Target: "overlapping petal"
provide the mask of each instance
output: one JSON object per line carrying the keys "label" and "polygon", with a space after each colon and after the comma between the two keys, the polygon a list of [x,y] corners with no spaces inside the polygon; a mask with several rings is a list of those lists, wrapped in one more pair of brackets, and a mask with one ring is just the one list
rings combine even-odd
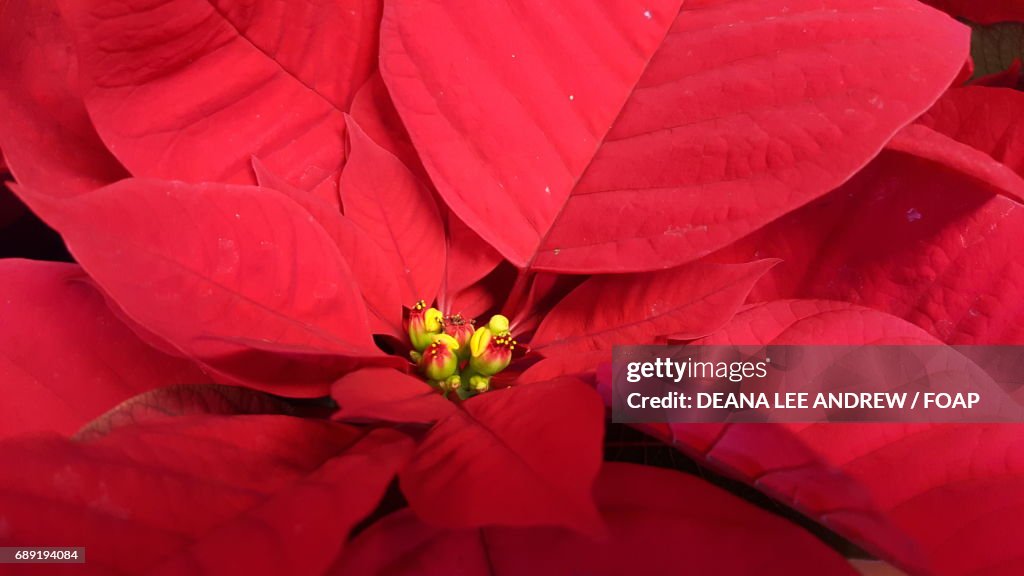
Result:
{"label": "overlapping petal", "polygon": [[0,406],[0,438],[29,433],[52,432],[70,436],[86,423],[128,398],[153,388],[175,384],[197,384],[209,380],[192,361],[165,355],[151,348],[142,341],[109,310],[103,296],[78,265],[6,259],[0,261],[0,379],[4,398]]}
{"label": "overlapping petal", "polygon": [[4,511],[3,545],[31,546],[41,542],[73,542],[86,548],[88,556],[81,573],[173,574],[243,570],[252,574],[320,574],[337,558],[353,526],[372,510],[412,445],[399,432],[381,431],[364,436],[344,425],[273,415],[245,416],[195,415],[131,424],[84,442],[45,437],[0,441],[0,455],[20,465],[0,471],[0,502]]}
{"label": "overlapping petal", "polygon": [[183,182],[129,179],[72,199],[60,201],[19,187],[22,197],[60,230],[76,258],[126,315],[180,352],[198,360],[228,379],[294,396],[319,395],[358,358],[383,356],[371,341],[365,304],[337,245],[309,212],[279,192],[255,187],[212,184],[190,185]]}
{"label": "overlapping petal", "polygon": [[590,535],[602,535],[604,529],[592,499],[591,488],[600,467],[604,409],[600,398],[587,386],[570,377],[494,391],[470,399],[431,429],[400,476],[402,490],[416,514],[429,523],[452,528],[469,528],[491,525],[517,526],[548,525],[568,527]]}
{"label": "overlapping petal", "polygon": [[1019,255],[1024,212],[1020,204],[1008,198],[992,195],[992,190],[971,177],[940,169],[930,162],[896,153],[886,153],[844,187],[737,243],[716,256],[729,261],[744,261],[752,257],[773,257],[782,260],[754,289],[753,300],[797,297],[842,300],[875,308],[911,320],[945,342],[956,344],[1016,344],[1024,341],[1022,295],[1024,291],[1024,269]]}
{"label": "overlapping petal", "polygon": [[929,107],[958,72],[966,56],[967,28],[913,1],[703,2],[613,3],[596,10],[591,3],[493,5],[479,2],[444,3],[419,0],[396,0],[385,4],[380,71],[437,190],[456,213],[517,266],[575,272],[640,271],[675,266],[724,245],[840,184],[866,163],[894,132]]}
{"label": "overlapping petal", "polygon": [[247,184],[254,183],[249,159],[255,154],[290,182],[306,189],[335,187],[344,157],[344,112],[353,95],[373,70],[380,5],[375,1],[309,2],[294,10],[275,2],[171,0],[164,2],[61,2],[61,10],[75,41],[81,70],[82,94],[90,116],[104,142],[134,176]]}
{"label": "overlapping petal", "polygon": [[677,573],[682,567],[695,573],[736,574],[856,574],[844,559],[799,528],[697,479],[674,472],[624,464],[606,464],[596,482],[595,495],[602,514],[611,531],[607,540],[597,540],[556,528],[519,529],[500,526],[455,530],[430,526],[406,511],[389,516],[369,528],[352,543],[348,555],[335,565],[332,575],[394,574],[523,574],[554,575],[579,572],[596,575]]}
{"label": "overlapping petal", "polygon": [[[750,484],[801,511],[885,559],[914,573],[945,574],[1013,574],[1021,568],[1019,550],[1005,535],[1021,531],[1020,495],[1024,480],[1024,462],[1018,456],[1022,439],[1018,425],[957,424],[953,425],[829,424],[747,425],[698,425],[676,424],[650,429],[718,470]],[[740,314],[721,331],[698,343],[762,344],[939,344],[923,330],[895,317],[869,309],[836,302],[799,300],[762,303]]]}

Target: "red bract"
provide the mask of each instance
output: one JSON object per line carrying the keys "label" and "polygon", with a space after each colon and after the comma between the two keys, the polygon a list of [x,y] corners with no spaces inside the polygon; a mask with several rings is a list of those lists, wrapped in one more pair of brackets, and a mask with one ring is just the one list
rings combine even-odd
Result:
{"label": "red bract", "polygon": [[1024,142],[1021,137],[1024,132],[1024,93],[1009,89],[978,86],[970,86],[950,90],[926,113],[916,123],[933,129],[986,154],[1024,177]]}
{"label": "red bract", "polygon": [[956,344],[1015,344],[1024,341],[1024,269],[1020,257],[1020,232],[1024,223],[1024,210],[1016,201],[992,195],[992,191],[976,181],[915,158],[888,151],[844,187],[806,207],[791,214],[717,255],[729,261],[758,257],[774,257],[782,260],[754,290],[754,300],[798,297],[843,300],[869,306],[911,320],[945,342]]}
{"label": "red bract", "polygon": [[[372,343],[365,307],[349,268],[329,235],[298,205],[276,191],[252,187],[129,179],[63,202],[22,189],[22,197],[62,232],[72,253],[134,322],[229,379],[240,373],[251,386],[282,378],[293,395],[320,395],[329,379],[358,357],[382,356]],[[98,230],[93,224],[103,219],[107,223]]]}
{"label": "red bract", "polygon": [[[596,10],[590,2],[496,8],[487,2],[394,2],[386,4],[382,32],[381,71],[435,185],[455,212],[516,265],[558,271],[591,272],[659,269],[684,262],[724,245],[841,183],[868,160],[894,131],[926,109],[959,69],[966,55],[966,29],[924,7],[907,2],[722,2],[638,4],[622,3]],[[856,63],[856,74],[842,74],[834,61]],[[909,25],[916,31],[913,39],[898,32]]]}
{"label": "red bract", "polygon": [[[611,531],[606,541],[595,541],[564,530],[496,527],[459,531],[445,530],[425,524],[409,513],[399,513],[384,519],[354,541],[349,555],[336,565],[331,574],[366,575],[387,573],[396,575],[527,573],[550,575],[581,572],[598,575],[675,573],[682,564],[696,573],[767,574],[817,573],[842,575],[855,573],[840,557],[801,530],[694,477],[637,466],[609,464],[603,468],[595,487],[595,499]],[[744,549],[744,554],[735,554],[736,547]]]}
{"label": "red bract", "polygon": [[281,416],[196,416],[172,418],[165,418],[118,427],[85,443],[50,437],[5,440],[0,446],[4,459],[19,461],[19,473],[0,476],[0,498],[5,520],[2,542],[77,542],[88,548],[87,573],[145,573],[178,574],[200,570],[220,573],[239,569],[255,574],[322,572],[338,553],[348,531],[369,512],[410,449],[410,441],[394,431],[378,431],[362,437],[356,430],[341,425]]}
{"label": "red bract", "polygon": [[336,397],[343,399],[335,418],[353,422],[376,421],[431,424],[455,412],[453,404],[442,397],[419,378],[394,370],[382,368],[368,368],[345,375],[332,386],[332,394]]}
{"label": "red bract", "polygon": [[[144,2],[100,3],[61,2],[62,15],[76,41],[84,102],[102,139],[135,176],[255,184],[249,160],[255,154],[292,183],[307,189],[334,187],[343,158],[344,110],[373,68],[379,5],[375,2],[319,3],[297,11],[270,2],[249,3],[182,0],[151,5]],[[333,32],[343,27],[345,36]]]}
{"label": "red bract", "polygon": [[[853,424],[775,425],[766,435],[765,427],[746,425],[674,425],[651,429],[731,477],[755,484],[780,500],[789,503],[880,556],[912,572],[943,574],[1016,573],[1019,549],[1005,535],[1019,528],[1020,486],[1024,478],[1024,464],[1019,457],[1020,426],[954,425],[860,425]],[[935,340],[915,326],[878,311],[845,304],[816,301],[779,301],[756,305],[736,316],[723,330],[698,343],[760,344],[936,344]]]}
{"label": "red bract", "polygon": [[444,229],[439,212],[430,192],[400,160],[372,140],[350,116],[349,125],[350,157],[340,183],[341,199],[347,217],[381,248],[385,256],[392,258],[398,274],[390,276],[389,282],[399,278],[400,294],[403,302],[414,302],[420,299],[433,301],[437,295],[445,270],[445,244]]}
{"label": "red bract", "polygon": [[0,373],[5,399],[0,405],[0,438],[31,432],[54,432],[69,434],[115,405],[150,388],[203,381],[202,372],[190,362],[161,354],[141,341],[109,311],[102,296],[77,265],[0,259]]}
{"label": "red bract", "polygon": [[981,151],[922,124],[912,124],[896,135],[888,145],[889,149],[914,155],[932,161],[969,176],[1019,202],[1024,196],[1024,180],[1009,167]]}
{"label": "red bract", "polygon": [[432,429],[401,476],[402,488],[413,510],[426,521],[448,527],[559,525],[577,529],[588,534],[603,534],[603,529],[591,498],[591,485],[600,465],[603,421],[603,406],[598,396],[581,383],[567,378],[546,383],[488,393],[472,399]]}
{"label": "red bract", "polygon": [[695,264],[664,272],[639,275],[598,277],[585,282],[554,307],[540,325],[531,342],[532,347],[546,357],[565,355],[592,350],[608,350],[614,345],[652,343],[664,340],[666,336],[684,333],[694,337],[702,336],[718,328],[731,316],[755,283],[775,262],[761,261],[746,265],[729,266]]}
{"label": "red bract", "polygon": [[54,6],[49,2],[6,2],[0,24],[0,66],[5,72],[0,88],[0,147],[13,174],[21,185],[42,190],[59,197],[75,195],[114,181],[128,175],[99,139],[82,102],[75,80],[76,62],[71,40]]}
{"label": "red bract", "polygon": [[889,148],[926,158],[973,177],[988,185],[995,191],[1020,202],[1024,195],[1024,148],[1018,142],[1022,128],[1017,119],[1024,110],[1024,95],[1014,90],[981,86],[965,86],[951,89],[927,112],[897,135],[889,144]]}
{"label": "red bract", "polygon": [[283,193],[306,210],[333,240],[340,254],[348,263],[354,280],[361,290],[367,309],[370,325],[374,332],[398,336],[402,332],[399,314],[394,311],[402,306],[402,285],[393,282],[393,274],[402,269],[395,255],[388,253],[346,216],[340,213],[332,203],[288,184],[254,157],[253,167],[260,185]]}
{"label": "red bract", "polygon": [[[0,545],[84,545],[95,573],[521,573],[850,573],[848,562],[793,523],[736,499],[696,477],[604,462],[605,398],[612,346],[629,344],[1019,343],[1023,335],[1020,199],[1024,198],[1024,155],[1016,113],[1024,103],[1012,89],[960,85],[969,73],[967,27],[912,0],[569,2],[558,3],[413,0],[307,2],[167,0],[37,1],[0,1],[0,143],[21,200],[62,235],[77,264],[0,261],[0,457],[20,465],[0,471]],[[916,573],[1020,572],[1012,540],[1020,532],[1021,436],[1015,427],[650,426],[642,429],[893,564]]]}

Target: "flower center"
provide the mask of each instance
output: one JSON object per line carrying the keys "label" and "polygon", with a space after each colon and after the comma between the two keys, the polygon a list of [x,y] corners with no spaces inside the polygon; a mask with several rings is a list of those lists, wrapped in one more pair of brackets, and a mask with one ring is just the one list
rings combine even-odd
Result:
{"label": "flower center", "polygon": [[422,300],[406,311],[405,324],[411,348],[410,357],[416,365],[418,373],[432,386],[446,396],[452,393],[463,399],[488,391],[491,385],[491,378],[508,367],[517,342],[510,334],[509,320],[501,315],[493,315],[483,327],[475,328],[475,320],[465,318],[458,314],[444,315],[436,308],[430,307]]}

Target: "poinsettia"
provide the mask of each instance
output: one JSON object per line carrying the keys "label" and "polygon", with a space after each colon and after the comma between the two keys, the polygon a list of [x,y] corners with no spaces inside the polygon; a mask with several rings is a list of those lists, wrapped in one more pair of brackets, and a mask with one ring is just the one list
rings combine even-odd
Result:
{"label": "poinsettia", "polygon": [[[662,470],[602,463],[605,409],[593,385],[614,344],[783,340],[831,343],[858,326],[864,337],[936,341],[899,315],[948,341],[1016,341],[1015,315],[999,316],[983,298],[1014,297],[1018,273],[999,291],[953,264],[948,282],[923,283],[920,272],[891,282],[890,269],[918,269],[959,240],[994,237],[977,227],[1012,219],[1021,197],[1014,131],[976,130],[945,110],[968,111],[996,99],[974,87],[945,90],[965,67],[967,28],[911,0],[623,2],[613,4],[395,0],[295,3],[186,0],[83,2],[6,2],[0,21],[0,142],[20,200],[61,234],[77,264],[3,261],[0,375],[6,395],[0,452],[22,469],[0,475],[0,543],[84,543],[94,572],[421,573],[425,570],[522,571],[525,558],[607,574],[633,569],[640,549],[646,570],[748,571],[764,562],[772,573],[850,572],[845,560],[801,529],[699,481]],[[830,441],[828,429],[669,426],[647,429],[907,570],[941,571],[948,565],[941,546],[963,516],[930,513],[928,490],[949,479],[944,468],[903,486],[878,470],[909,455],[878,440],[862,468],[844,460],[857,446]],[[984,190],[955,205],[903,196],[880,208],[872,200],[877,179],[950,175]],[[842,218],[891,219],[917,227],[869,241],[827,234]],[[979,487],[954,500],[964,510],[986,490],[1010,495],[1018,468],[1004,484],[992,478],[999,462],[988,452]],[[986,262],[1009,262],[1012,236],[985,243]],[[1004,560],[987,544],[952,572]],[[842,259],[859,262],[873,289],[850,280]],[[964,428],[1012,448],[1014,433]],[[828,279],[793,278],[804,261]],[[1001,510],[986,535],[1014,524]],[[684,544],[688,561],[669,556],[667,543]],[[825,297],[875,306],[805,300]],[[741,545],[753,556],[722,555]]]}

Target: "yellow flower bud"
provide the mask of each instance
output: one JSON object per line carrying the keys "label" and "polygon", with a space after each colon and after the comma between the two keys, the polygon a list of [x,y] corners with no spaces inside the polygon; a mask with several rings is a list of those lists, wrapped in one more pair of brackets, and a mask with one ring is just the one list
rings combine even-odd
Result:
{"label": "yellow flower bud", "polygon": [[471,354],[473,357],[477,357],[483,354],[489,344],[492,334],[488,327],[480,327],[473,334],[470,341]]}
{"label": "yellow flower bud", "polygon": [[437,333],[442,331],[443,327],[443,314],[437,309],[432,307],[425,310],[424,321],[424,325],[426,330],[431,333]]}
{"label": "yellow flower bud", "polygon": [[498,314],[492,316],[487,326],[493,334],[500,335],[508,333],[510,325],[508,318],[502,315]]}
{"label": "yellow flower bud", "polygon": [[451,336],[447,334],[441,333],[442,334],[437,334],[432,337],[432,343],[439,343],[447,347],[451,350],[458,350],[460,346],[457,340]]}
{"label": "yellow flower bud", "polygon": [[488,327],[482,327],[476,331],[470,341],[471,349],[471,355],[469,363],[470,368],[475,372],[486,376],[490,376],[502,371],[508,366],[511,360],[511,353],[516,343],[508,333],[494,335]]}
{"label": "yellow flower bud", "polygon": [[413,308],[408,310],[405,322],[410,341],[415,350],[422,351],[433,341],[433,336],[440,333],[443,328],[443,314],[437,309],[432,307],[428,308],[422,299]]}

